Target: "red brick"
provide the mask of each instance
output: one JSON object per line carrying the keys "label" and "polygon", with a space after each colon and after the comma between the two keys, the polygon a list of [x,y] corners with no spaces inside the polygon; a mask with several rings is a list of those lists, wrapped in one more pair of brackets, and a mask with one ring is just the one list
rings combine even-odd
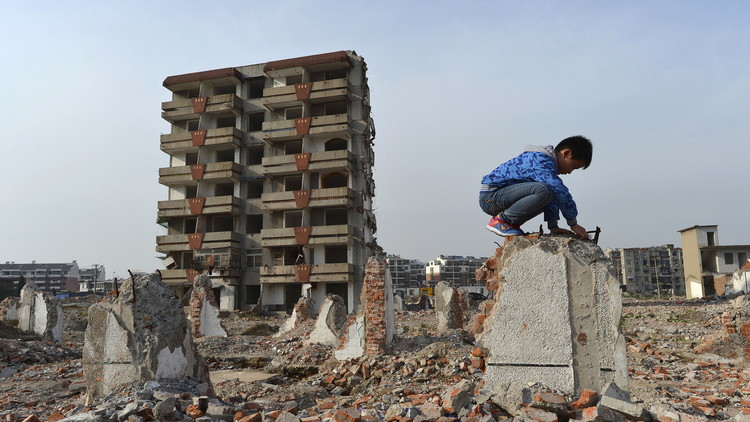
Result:
{"label": "red brick", "polygon": [[359,410],[352,408],[347,408],[343,409],[337,409],[332,418],[332,422],[357,422],[361,421],[361,413]]}
{"label": "red brick", "polygon": [[584,389],[580,397],[570,405],[571,410],[576,410],[591,406],[595,404],[599,400],[599,396],[597,392],[589,389]]}

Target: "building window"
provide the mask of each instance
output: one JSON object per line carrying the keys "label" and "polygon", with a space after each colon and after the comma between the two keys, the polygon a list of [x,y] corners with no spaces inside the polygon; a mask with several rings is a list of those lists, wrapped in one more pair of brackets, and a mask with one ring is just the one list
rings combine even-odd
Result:
{"label": "building window", "polygon": [[263,225],[263,214],[257,214],[255,215],[248,215],[246,219],[246,234],[256,234],[261,232]]}
{"label": "building window", "polygon": [[325,143],[325,150],[327,151],[342,150],[346,150],[348,145],[348,144],[347,140],[339,138],[335,138],[330,140]]}
{"label": "building window", "polygon": [[262,266],[262,249],[251,249],[247,251],[246,258],[247,264],[247,268],[257,268]]}
{"label": "building window", "polygon": [[707,238],[707,242],[708,246],[714,246],[715,244],[715,233],[713,232],[707,232],[706,234]]}
{"label": "building window", "polygon": [[300,107],[296,107],[292,108],[288,108],[284,110],[284,116],[286,120],[290,120],[300,118],[302,117],[302,108]]}
{"label": "building window", "polygon": [[734,264],[734,257],[733,253],[725,253],[724,256],[724,260],[726,265],[730,265]]}
{"label": "building window", "polygon": [[284,213],[284,228],[297,227],[302,227],[302,211],[288,211]]}
{"label": "building window", "polygon": [[285,191],[296,191],[302,189],[302,175],[291,175],[293,176],[288,176],[284,178],[284,183]]}
{"label": "building window", "polygon": [[744,265],[747,260],[747,253],[745,252],[739,252],[738,255],[738,265],[740,266]]}

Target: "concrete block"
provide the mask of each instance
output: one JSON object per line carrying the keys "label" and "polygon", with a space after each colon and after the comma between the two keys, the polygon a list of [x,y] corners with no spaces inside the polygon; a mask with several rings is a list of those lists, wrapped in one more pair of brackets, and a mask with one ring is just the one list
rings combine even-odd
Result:
{"label": "concrete block", "polygon": [[625,341],[620,329],[621,301],[618,281],[610,274],[606,257],[599,247],[592,243],[563,237],[546,236],[533,239],[519,238],[509,239],[493,260],[497,265],[497,269],[484,271],[487,283],[497,283],[496,302],[482,327],[479,343],[488,350],[485,375],[488,385],[510,382],[539,382],[551,388],[570,394],[580,394],[585,388],[598,391],[613,381],[627,387],[627,365],[625,353]]}

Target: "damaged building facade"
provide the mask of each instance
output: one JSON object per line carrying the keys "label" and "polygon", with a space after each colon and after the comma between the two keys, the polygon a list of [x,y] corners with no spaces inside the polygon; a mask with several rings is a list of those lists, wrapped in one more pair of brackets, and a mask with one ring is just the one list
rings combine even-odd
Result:
{"label": "damaged building facade", "polygon": [[172,94],[172,100],[162,103],[162,116],[171,126],[170,132],[161,136],[161,150],[169,155],[169,166],[159,170],[159,182],[168,187],[168,199],[158,202],[158,221],[168,232],[156,238],[156,250],[166,256],[163,280],[183,296],[199,273],[208,273],[221,309],[248,309],[259,305],[269,311],[291,311],[300,296],[307,295],[320,304],[328,293],[342,296],[350,312],[358,305],[367,258],[378,248],[373,236],[377,226],[372,209],[374,186],[372,174],[374,129],[370,115],[370,97],[364,59],[351,50],[167,77],[163,84]]}
{"label": "damaged building facade", "polygon": [[729,277],[746,263],[750,254],[750,245],[719,245],[718,225],[697,225],[680,230],[683,253],[686,295],[688,299],[722,294],[728,276]]}

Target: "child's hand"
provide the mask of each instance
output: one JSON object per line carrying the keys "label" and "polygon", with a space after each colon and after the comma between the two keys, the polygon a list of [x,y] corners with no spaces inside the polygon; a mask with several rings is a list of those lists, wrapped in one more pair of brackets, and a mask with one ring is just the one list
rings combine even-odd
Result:
{"label": "child's hand", "polygon": [[585,228],[577,224],[573,226],[571,226],[571,230],[579,237],[582,239],[588,240],[589,238],[588,234]]}
{"label": "child's hand", "polygon": [[575,233],[570,230],[569,230],[562,228],[557,227],[555,228],[550,229],[550,230],[551,233],[560,234],[571,236],[577,236]]}

